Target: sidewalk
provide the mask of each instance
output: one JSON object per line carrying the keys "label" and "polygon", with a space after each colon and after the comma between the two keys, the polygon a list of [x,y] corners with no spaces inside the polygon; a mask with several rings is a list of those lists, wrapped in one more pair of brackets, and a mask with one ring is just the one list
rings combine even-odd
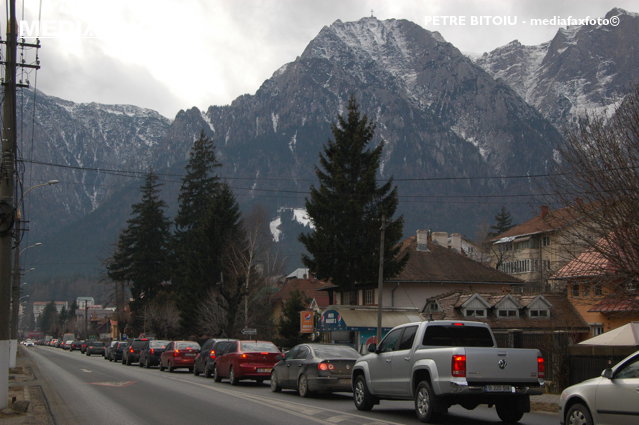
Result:
{"label": "sidewalk", "polygon": [[531,411],[559,412],[559,394],[551,394],[548,393],[537,396],[531,396]]}
{"label": "sidewalk", "polygon": [[27,348],[19,345],[15,368],[10,369],[9,374],[9,408],[0,411],[0,423],[3,425],[53,425],[55,424],[51,415],[45,393],[46,392],[37,378],[37,369],[26,352]]}

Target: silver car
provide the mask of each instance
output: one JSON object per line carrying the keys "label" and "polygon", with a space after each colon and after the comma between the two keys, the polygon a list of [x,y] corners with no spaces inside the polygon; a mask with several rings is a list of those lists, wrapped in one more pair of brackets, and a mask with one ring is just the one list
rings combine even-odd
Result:
{"label": "silver car", "polygon": [[610,369],[605,369],[600,377],[594,378],[566,388],[560,396],[561,418],[561,424],[570,425],[634,425],[639,424],[639,350],[620,362]]}

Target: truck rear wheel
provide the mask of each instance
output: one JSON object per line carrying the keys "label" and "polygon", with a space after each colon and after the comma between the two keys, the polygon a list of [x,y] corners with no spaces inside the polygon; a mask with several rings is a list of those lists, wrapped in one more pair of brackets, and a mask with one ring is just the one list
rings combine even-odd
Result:
{"label": "truck rear wheel", "polygon": [[518,405],[517,403],[513,403],[501,402],[496,405],[496,410],[499,417],[504,423],[511,424],[517,423],[523,416],[524,412]]}
{"label": "truck rear wheel", "polygon": [[429,382],[427,381],[421,381],[417,386],[415,394],[415,409],[418,419],[422,422],[429,422],[433,419],[437,418],[442,409],[441,403],[435,394]]}
{"label": "truck rear wheel", "polygon": [[358,375],[355,381],[353,392],[354,398],[354,403],[357,409],[363,411],[370,411],[377,402],[376,398],[370,393],[367,387],[365,379],[363,375]]}

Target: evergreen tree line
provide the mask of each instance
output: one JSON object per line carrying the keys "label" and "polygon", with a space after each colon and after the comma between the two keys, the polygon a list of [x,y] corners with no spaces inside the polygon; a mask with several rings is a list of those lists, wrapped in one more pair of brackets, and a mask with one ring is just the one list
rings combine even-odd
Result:
{"label": "evergreen tree line", "polygon": [[[255,327],[258,319],[262,326],[262,336],[272,331],[272,326],[264,325],[262,309],[269,307],[267,300],[270,291],[264,289],[265,280],[262,273],[258,273],[258,252],[265,244],[252,243],[253,230],[243,221],[237,201],[228,184],[220,180],[216,172],[221,165],[217,160],[213,141],[202,133],[192,146],[178,198],[178,212],[172,223],[166,216],[166,204],[159,196],[161,184],[153,171],[149,172],[141,189],[141,200],[132,206],[131,216],[124,230],[120,233],[114,253],[107,263],[107,275],[112,281],[124,283],[130,291],[129,313],[126,326],[122,325],[120,330],[129,334],[151,333],[165,338],[207,335],[237,337],[244,326]],[[261,223],[252,222],[255,228]]]}
{"label": "evergreen tree line", "polygon": [[[172,222],[165,216],[166,204],[160,198],[158,176],[149,171],[141,190],[141,201],[134,205],[126,227],[120,234],[115,251],[107,265],[108,278],[127,285],[131,295],[129,319],[125,331],[130,334],[149,332],[162,337],[220,336],[239,337],[243,327],[257,328],[260,338],[275,337],[269,298],[272,292],[266,278],[276,262],[264,259],[270,239],[264,217],[259,212],[243,219],[231,188],[215,173],[221,165],[217,160],[213,141],[201,134],[192,147],[179,194],[177,215]],[[409,257],[399,257],[399,244],[403,231],[403,216],[395,217],[398,200],[397,188],[391,179],[380,183],[378,176],[384,142],[371,146],[376,128],[360,113],[356,100],[351,96],[346,112],[331,126],[332,136],[320,154],[315,172],[319,185],[312,186],[305,207],[314,229],[298,237],[306,249],[302,261],[318,279],[329,281],[344,291],[377,287],[381,254],[383,260],[383,277],[387,279],[400,273]],[[307,307],[308,298],[295,292],[285,305],[282,319],[278,320],[280,341],[287,347],[299,341],[299,311]],[[497,224],[492,229],[496,234],[512,226],[510,214],[503,208],[496,217]],[[384,244],[380,247],[380,232],[384,232]]]}

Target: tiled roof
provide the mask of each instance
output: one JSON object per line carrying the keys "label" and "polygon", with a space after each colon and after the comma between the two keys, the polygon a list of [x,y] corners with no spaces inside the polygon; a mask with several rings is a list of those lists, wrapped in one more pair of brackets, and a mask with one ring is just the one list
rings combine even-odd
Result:
{"label": "tiled roof", "polygon": [[306,295],[306,297],[315,299],[318,305],[318,307],[323,308],[329,305],[329,294],[325,291],[321,291],[320,289],[327,286],[327,283],[314,278],[308,279],[295,279],[288,279],[280,290],[273,295],[272,300],[285,302],[290,296],[293,291],[298,290]]}
{"label": "tiled roof", "polygon": [[621,298],[617,295],[608,297],[603,300],[588,310],[589,312],[612,313],[635,313],[639,312],[639,296]]}
{"label": "tiled roof", "polygon": [[433,301],[437,301],[440,310],[432,313],[424,312],[427,318],[446,320],[475,320],[488,323],[493,330],[517,329],[540,330],[580,330],[587,331],[589,328],[587,324],[564,295],[558,294],[545,294],[541,295],[551,304],[549,318],[529,318],[525,307],[538,296],[526,296],[515,294],[509,294],[523,306],[518,318],[506,318],[497,316],[494,307],[506,294],[482,293],[478,294],[492,305],[486,318],[465,317],[459,307],[474,294],[466,292],[449,292],[449,293],[428,299],[426,305]]}
{"label": "tiled roof", "polygon": [[525,222],[515,226],[507,231],[496,236],[492,241],[496,241],[503,238],[550,232],[561,228],[579,219],[578,213],[573,207],[566,207],[555,210],[547,210],[547,214],[542,213]]}
{"label": "tiled roof", "polygon": [[502,272],[484,265],[452,250],[432,242],[428,242],[428,251],[417,251],[416,236],[411,236],[401,243],[400,255],[409,252],[409,259],[405,267],[399,275],[385,280],[389,282],[435,282],[458,283],[498,283],[521,284],[522,281]]}
{"label": "tiled roof", "polygon": [[565,265],[553,275],[553,279],[561,279],[581,277],[588,277],[601,276],[613,272],[608,261],[600,252],[591,249],[582,253],[576,258],[572,260]]}

